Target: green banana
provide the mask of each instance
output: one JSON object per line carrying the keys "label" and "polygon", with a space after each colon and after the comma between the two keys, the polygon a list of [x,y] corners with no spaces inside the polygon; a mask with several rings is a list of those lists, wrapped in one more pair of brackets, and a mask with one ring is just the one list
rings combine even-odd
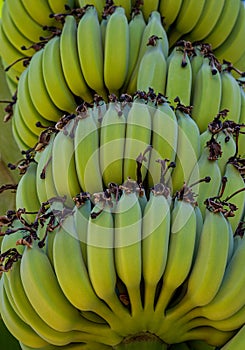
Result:
{"label": "green banana", "polygon": [[168,30],[171,24],[174,23],[175,20],[180,10],[183,0],[177,0],[173,2],[168,0],[160,0],[159,3],[158,11],[160,12],[161,16],[163,19],[163,24],[165,29]]}
{"label": "green banana", "polygon": [[48,3],[49,2],[45,0],[39,1],[38,6],[35,5],[33,1],[29,0],[21,0],[21,2],[32,19],[42,26],[51,26],[56,24],[55,19],[49,16],[52,12],[52,11]]}
{"label": "green banana", "polygon": [[234,350],[238,349],[240,345],[244,342],[245,336],[245,326],[242,326],[240,330],[221,348],[224,350]]}

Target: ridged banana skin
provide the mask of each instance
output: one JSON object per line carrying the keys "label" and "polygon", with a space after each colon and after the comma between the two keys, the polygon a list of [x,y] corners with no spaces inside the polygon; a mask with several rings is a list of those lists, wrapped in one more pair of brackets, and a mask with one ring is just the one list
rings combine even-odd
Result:
{"label": "ridged banana skin", "polygon": [[29,70],[28,75],[28,85],[30,93],[31,98],[34,105],[37,110],[42,116],[44,118],[51,121],[58,121],[63,113],[52,101],[47,91],[44,79],[42,64],[43,59],[43,55],[44,49],[42,49],[33,56],[31,61],[27,69]]}
{"label": "ridged banana skin", "polygon": [[0,279],[0,293],[1,299],[0,308],[1,316],[5,324],[9,331],[14,337],[20,341],[25,341],[25,343],[31,347],[41,347],[47,345],[48,343],[34,332],[32,328],[19,318],[12,308],[8,299],[6,293],[4,286],[3,279]]}
{"label": "ridged banana skin", "polygon": [[58,195],[56,190],[52,173],[52,149],[55,136],[56,135],[51,135],[51,137],[49,143],[45,148],[45,149],[41,151],[39,160],[38,161],[36,173],[36,187],[38,196],[40,203],[41,203],[45,202],[54,197],[57,197]]}
{"label": "ridged banana skin", "polygon": [[35,212],[32,214],[23,214],[23,218],[29,222],[33,222],[36,216],[36,214],[40,208],[40,204],[37,193],[36,186],[36,175],[37,163],[33,162],[31,162],[25,174],[24,173],[19,181],[16,193],[16,207],[17,209],[22,208],[26,208],[24,209],[28,212]]}
{"label": "ridged banana skin", "polygon": [[43,73],[45,84],[48,92],[54,104],[62,111],[70,113],[74,113],[76,109],[77,105],[74,96],[71,91],[68,87],[65,79],[62,67],[60,49],[60,37],[56,36],[49,41],[44,47],[42,63]]}
{"label": "ridged banana skin", "polygon": [[211,43],[213,50],[217,48],[224,42],[231,32],[232,31],[237,19],[240,7],[241,0],[240,2],[240,0],[228,1],[230,0],[225,0],[224,6],[223,7],[222,12],[219,18],[211,32],[205,39],[205,42]]}
{"label": "ridged banana skin", "polygon": [[109,16],[106,28],[105,36],[104,59],[104,81],[109,93],[117,94],[124,83],[127,75],[129,56],[129,32],[128,21],[123,7],[116,7],[116,8],[112,15]]}
{"label": "ridged banana skin", "polygon": [[[125,181],[129,177],[136,181],[136,160],[139,155],[144,153],[144,152],[151,142],[151,138],[152,122],[150,110],[144,102],[138,99],[136,99],[132,105],[127,117],[126,134],[125,148],[124,155],[124,175],[123,177]],[[142,179],[144,180],[147,170],[149,162],[149,153],[147,153],[145,157],[146,157],[146,162],[143,162],[142,169]]]}
{"label": "ridged banana skin", "polygon": [[18,132],[15,122],[14,118],[12,121],[12,134],[15,141],[20,151],[25,150],[29,149],[28,148],[28,147],[23,141],[19,133]]}
{"label": "ridged banana skin", "polygon": [[199,130],[197,125],[194,121],[189,114],[176,110],[175,114],[176,113],[178,125],[178,131],[177,150],[175,162],[176,166],[173,170],[171,177],[169,181],[169,187],[171,187],[173,192],[180,190],[184,184],[184,182],[187,182],[190,176],[192,171],[198,160],[200,153],[200,135]]}
{"label": "ridged banana skin", "polygon": [[218,2],[214,2],[211,0],[206,0],[203,8],[202,13],[197,23],[190,33],[188,33],[188,39],[193,42],[194,41],[198,41],[203,40],[207,37],[218,22],[222,13],[225,1],[226,0],[222,0]]}
{"label": "ridged banana skin", "polygon": [[100,134],[100,147],[99,151],[100,165],[101,172],[104,184],[107,188],[109,183],[113,182],[118,184],[122,184],[123,180],[123,162],[125,142],[126,124],[126,120],[125,116],[121,110],[120,103],[114,102],[116,103],[110,102],[108,108],[104,115],[101,123]]}
{"label": "ridged banana skin", "polygon": [[245,246],[245,241],[243,238],[241,242],[235,251],[231,260],[226,269],[225,273],[221,287],[219,291],[215,297],[208,305],[204,306],[200,309],[200,314],[212,320],[223,320],[233,315],[237,312],[243,307],[245,303],[243,294],[241,294],[241,289],[243,285],[244,281],[244,275],[240,273],[240,265],[244,258]]}
{"label": "ridged banana skin", "polygon": [[173,28],[169,33],[169,43],[170,47],[174,45],[176,41],[178,41],[183,34],[188,33],[193,29],[198,22],[201,17],[205,2],[205,0],[202,0],[197,2],[193,0],[189,1],[190,0],[183,0],[180,9],[178,13],[178,15],[173,24]]}
{"label": "ridged banana skin", "polygon": [[73,197],[81,191],[79,181],[77,175],[75,159],[74,144],[74,129],[75,123],[73,118],[57,135],[54,140],[52,150],[52,174],[56,190],[59,197],[67,196],[65,201],[66,205],[72,208],[74,205]]}
{"label": "ridged banana skin", "polygon": [[[238,83],[232,73],[226,71],[222,71],[221,73],[222,91],[222,96],[220,106],[220,110],[227,109],[229,110],[227,118],[237,123],[239,122],[239,119],[241,107],[241,99],[240,88]],[[245,30],[244,28],[244,32],[245,34]]]}
{"label": "ridged banana skin", "polygon": [[[175,199],[174,206],[171,213],[171,225],[169,241],[168,255],[167,262],[163,276],[162,286],[156,306],[155,310],[158,330],[157,329],[157,334],[161,334],[165,333],[165,327],[164,322],[160,322],[164,316],[163,310],[166,310],[168,304],[173,294],[180,285],[184,282],[190,271],[192,264],[194,253],[196,234],[196,216],[194,208],[190,203],[180,200]],[[185,251],[184,257],[181,252]]]}
{"label": "ridged banana skin", "polygon": [[137,89],[137,79],[139,67],[142,58],[147,48],[147,44],[149,39],[152,35],[155,35],[163,39],[161,41],[162,48],[165,58],[167,58],[169,51],[169,47],[168,38],[165,30],[162,24],[160,13],[157,11],[153,11],[150,16],[147,23],[142,35],[142,38],[140,47],[138,55],[138,59],[135,66],[128,84],[126,88],[126,91],[130,94],[134,94]]}
{"label": "ridged banana skin", "polygon": [[[13,68],[17,74],[18,78],[25,68],[23,65],[22,59],[24,59],[25,55],[20,53],[11,43],[5,33],[3,28],[2,21],[1,19],[0,24],[0,36],[1,46],[0,50],[1,58],[6,62],[7,66],[5,69],[10,65],[14,64]],[[8,69],[12,70],[12,66]],[[21,61],[16,61],[19,60]]]}
{"label": "ridged banana skin", "polygon": [[77,41],[77,23],[75,17],[71,15],[65,16],[65,21],[60,38],[60,55],[63,73],[67,84],[72,93],[79,97],[88,102],[92,101],[92,95],[90,90],[88,86],[85,81],[81,68],[78,54]]}
{"label": "ridged banana skin", "polygon": [[25,144],[30,148],[34,147],[37,142],[38,139],[36,135],[30,130],[26,124],[24,119],[19,108],[18,104],[17,103],[14,107],[13,119],[14,117],[15,119],[15,125],[18,131],[18,133],[22,139]]}
{"label": "ridged banana skin", "polygon": [[52,11],[48,3],[48,1],[44,0],[39,1],[38,6],[36,6],[34,2],[30,0],[21,0],[21,2],[25,8],[26,10],[32,18],[32,19],[42,26],[46,26],[44,25],[51,26],[57,24],[57,23],[54,18],[50,18],[49,16],[52,12]]}
{"label": "ridged banana skin", "polygon": [[163,19],[163,25],[167,31],[170,26],[175,20],[180,10],[183,0],[176,0],[174,3],[170,0],[160,0],[159,3],[158,11],[159,11]]}
{"label": "ridged banana skin", "polygon": [[195,184],[192,188],[193,192],[197,195],[196,199],[202,213],[203,217],[205,216],[206,206],[204,205],[204,201],[209,198],[218,195],[219,190],[221,182],[221,172],[217,160],[208,160],[208,153],[209,153],[206,147],[202,152],[202,153],[191,173],[188,182],[189,186],[190,185],[208,176],[211,178],[210,183],[203,182]]}
{"label": "ridged banana skin", "polygon": [[168,67],[167,72],[166,87],[165,94],[172,105],[174,105],[174,100],[177,96],[183,105],[188,106],[190,105],[191,96],[192,78],[192,69],[190,61],[188,55],[183,52],[179,46],[174,48],[167,61]]}
{"label": "ridged banana skin", "polygon": [[217,115],[220,109],[220,106],[222,94],[222,88],[221,77],[218,71],[214,75],[212,73],[208,58],[204,58],[202,66],[197,74],[194,89],[193,97],[191,103],[193,107],[191,114],[193,118],[197,124],[201,132],[205,131],[207,127],[209,122]]}
{"label": "ridged banana skin", "polygon": [[[140,286],[142,271],[142,252],[141,241],[142,215],[141,208],[136,193],[134,192],[127,193],[124,191],[117,204],[115,207],[114,219],[115,231],[115,263],[117,274],[121,281],[125,284],[129,298],[132,318],[134,320],[132,332],[142,330],[142,315],[143,309],[140,291]],[[134,260],[134,264],[132,266],[132,259]]]}
{"label": "ridged banana skin", "polygon": [[133,14],[129,20],[128,26],[129,34],[129,44],[128,65],[127,73],[123,87],[121,89],[122,93],[126,91],[125,88],[127,85],[131,77],[131,75],[134,69],[137,62],[139,51],[140,49],[143,32],[146,26],[146,23],[143,16],[142,11],[139,11],[134,14]]}
{"label": "ridged banana skin", "polygon": [[25,123],[31,132],[38,136],[40,135],[42,129],[40,127],[36,126],[36,123],[40,123],[44,126],[48,126],[53,125],[53,123],[44,118],[39,114],[34,105],[32,101],[28,85],[28,74],[29,70],[27,69],[25,70],[24,70],[20,77],[18,84],[17,98],[17,102],[16,105],[18,105],[20,112],[23,117]]}
{"label": "ridged banana skin", "polygon": [[228,255],[229,251],[230,239],[231,232],[227,220],[221,212],[215,213],[207,210],[204,220],[203,226],[196,258],[188,279],[186,293],[184,297],[172,312],[180,313],[182,315],[189,312],[196,307],[197,307],[209,304],[219,292],[221,287],[227,264]]}
{"label": "ridged banana skin", "polygon": [[28,39],[19,31],[14,22],[10,14],[10,12],[8,6],[8,2],[4,2],[2,8],[2,24],[4,32],[11,43],[22,55],[26,54],[30,57],[35,51],[31,48],[27,51],[23,51],[21,47],[24,45],[27,49],[28,48],[34,43],[32,41]]}
{"label": "ridged banana skin", "polygon": [[169,202],[163,193],[158,193],[154,191],[146,205],[143,213],[142,224],[142,272],[144,283],[144,307],[147,329],[149,329],[152,322],[156,293],[157,285],[163,274],[167,263],[170,231],[170,220],[171,218]]}
{"label": "ridged banana skin", "polygon": [[[152,138],[151,143],[152,147],[149,165],[147,178],[149,187],[152,187],[160,181],[161,171],[160,165],[155,162],[159,159],[169,159],[171,163],[175,161],[177,149],[178,131],[178,126],[177,119],[175,113],[168,103],[164,101],[164,103],[158,105],[153,115],[152,120]],[[170,168],[163,179],[168,182],[172,172]]]}
{"label": "ridged banana skin", "polygon": [[88,86],[98,94],[106,98],[107,95],[104,83],[104,56],[102,40],[102,36],[100,27],[100,23],[98,17],[98,13],[94,7],[88,7],[85,13],[79,22],[77,30],[77,37],[78,51],[80,63],[85,80]]}
{"label": "ridged banana skin", "polygon": [[16,26],[23,35],[27,38],[34,43],[39,41],[39,37],[45,35],[43,36],[49,35],[49,31],[44,31],[41,25],[34,21],[26,10],[24,6],[21,1],[10,0],[9,2],[8,0],[8,6],[10,14]]}
{"label": "ridged banana skin", "polygon": [[242,1],[240,1],[240,7],[237,19],[236,20],[234,27],[233,27],[231,32],[224,42],[218,48],[214,50],[214,53],[217,58],[221,60],[224,59],[228,61],[235,62],[242,56],[241,47],[244,47],[245,24],[245,8]]}
{"label": "ridged banana skin", "polygon": [[76,169],[78,179],[82,190],[94,194],[92,193],[103,191],[103,186],[101,173],[100,169],[99,154],[99,132],[96,124],[94,120],[92,109],[89,108],[88,110],[84,112],[78,117],[78,121],[77,126],[75,131],[74,146]]}
{"label": "ridged banana skin", "polygon": [[164,54],[162,50],[161,42],[162,38],[159,38],[154,45],[149,45],[144,54],[139,65],[137,80],[137,90],[146,91],[151,87],[157,95],[159,93],[164,94],[165,90],[167,71],[167,65],[166,60]]}
{"label": "ridged banana skin", "polygon": [[224,345],[222,349],[225,350],[235,350],[239,349],[239,345],[240,347],[242,343],[243,345],[245,341],[245,326],[243,325],[237,333]]}
{"label": "ridged banana skin", "polygon": [[[227,181],[222,198],[226,199],[225,198],[235,193],[235,192],[244,188],[244,179],[243,179],[241,174],[237,168],[231,163],[227,162],[224,174],[225,177],[226,175]],[[234,197],[230,199],[230,202],[235,204],[238,208],[235,212],[234,216],[229,218],[233,232],[235,232],[239,223],[242,219],[245,206],[245,191],[242,191],[234,196]]]}

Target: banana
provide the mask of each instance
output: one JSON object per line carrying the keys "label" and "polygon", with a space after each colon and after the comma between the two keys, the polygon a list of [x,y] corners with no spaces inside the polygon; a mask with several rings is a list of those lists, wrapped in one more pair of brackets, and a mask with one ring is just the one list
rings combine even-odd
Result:
{"label": "banana", "polygon": [[1,317],[0,319],[0,326],[1,340],[1,344],[4,348],[9,349],[7,348],[15,349],[19,349],[19,343],[15,337],[9,332],[2,319]]}
{"label": "banana", "polygon": [[68,86],[72,93],[86,101],[91,102],[92,100],[92,95],[90,90],[88,86],[85,81],[81,68],[78,54],[77,31],[77,23],[75,17],[71,15],[65,16],[65,21],[60,38],[60,54],[63,72],[66,82]]}
{"label": "banana", "polygon": [[93,193],[103,191],[103,186],[101,173],[99,159],[99,133],[93,116],[93,112],[91,108],[84,107],[84,110],[79,113],[78,118],[77,126],[75,131],[74,146],[76,169],[77,175],[81,188],[85,192]]}
{"label": "banana", "polygon": [[218,163],[221,173],[222,177],[224,175],[226,164],[230,158],[234,157],[236,153],[236,142],[231,132],[229,132],[229,128],[226,129],[218,133],[217,136],[216,140],[219,144],[221,148],[222,153],[221,157],[218,158]]}
{"label": "banana", "polygon": [[228,109],[228,118],[233,121],[237,123],[239,122],[239,119],[241,107],[241,97],[240,88],[238,83],[235,78],[229,70],[229,68],[227,72],[227,70],[225,66],[220,75],[221,76],[222,88],[222,96],[220,104],[220,110]]}
{"label": "banana", "polygon": [[197,162],[200,152],[200,135],[199,130],[197,125],[191,117],[189,113],[189,109],[180,105],[175,108],[176,115],[178,124],[178,129],[177,150],[175,162],[176,166],[173,170],[169,185],[174,192],[178,190],[183,186],[184,182],[187,182],[191,174],[192,170]]}
{"label": "banana", "polygon": [[167,198],[168,196],[168,189],[162,184],[155,185],[155,186],[143,212],[142,225],[142,272],[144,283],[144,310],[147,315],[147,321],[148,323],[147,328],[148,330],[152,321],[155,303],[157,286],[164,272],[166,265],[168,256],[170,229],[170,223],[171,215],[170,206]]}
{"label": "banana", "polygon": [[206,40],[206,38],[211,32],[220,19],[224,6],[225,0],[222,0],[215,4],[212,0],[206,0],[203,8],[202,13],[198,21],[195,26],[192,30],[188,35],[189,40],[193,42],[196,41]]}
{"label": "banana", "polygon": [[124,86],[121,88],[122,92],[126,91],[125,87],[127,86],[137,62],[139,52],[142,38],[143,32],[146,26],[146,23],[143,16],[142,11],[138,10],[135,10],[132,14],[128,24],[129,36],[129,44],[128,65],[127,74],[125,79]]}
{"label": "banana", "polygon": [[190,105],[191,94],[192,80],[192,69],[191,65],[190,60],[186,51],[185,43],[183,47],[179,45],[175,46],[167,61],[168,65],[167,73],[166,86],[165,94],[172,105],[174,105],[174,101],[177,96],[181,103],[186,106]]}
{"label": "banana", "polygon": [[105,100],[107,95],[104,83],[104,57],[102,40],[102,36],[100,27],[100,23],[98,17],[98,13],[94,7],[91,6],[86,8],[86,10],[79,22],[77,30],[77,37],[78,51],[80,63],[82,70],[83,75],[88,86],[98,94],[102,96]]}
{"label": "banana", "polygon": [[[100,23],[102,19],[102,15],[104,11],[104,8],[106,4],[106,0],[90,0],[89,3],[90,5],[94,6],[97,12]],[[78,0],[79,4],[79,5],[81,8],[86,6],[87,4],[87,0]]]}
{"label": "banana", "polygon": [[14,106],[13,117],[15,120],[15,125],[18,131],[18,133],[22,139],[25,144],[30,148],[34,147],[37,142],[38,139],[36,135],[30,130],[26,124],[24,119],[19,108],[18,104],[17,104]]}
{"label": "banana", "polygon": [[[28,49],[31,45],[32,47],[33,42],[28,39],[19,31],[11,17],[8,5],[8,1],[3,3],[2,12],[2,24],[4,32],[11,43],[21,54],[24,54],[22,47],[23,46],[27,47]],[[31,56],[35,51],[34,49],[30,48],[27,53]]]}
{"label": "banana", "polygon": [[[197,223],[194,205],[184,199],[179,198],[175,198],[173,208],[171,212],[171,224],[169,242],[167,263],[164,271],[162,285],[155,309],[155,317],[157,321],[157,328],[158,326],[157,334],[165,334],[165,322],[160,322],[163,318],[169,303],[174,293],[183,283],[187,277],[191,269],[195,246],[196,233]],[[184,255],[180,252],[186,251]],[[168,327],[168,323],[166,323],[167,329]]]}
{"label": "banana", "polygon": [[33,103],[31,97],[28,85],[28,74],[29,70],[27,69],[25,70],[24,70],[20,77],[18,84],[17,97],[17,101],[16,106],[18,106],[20,112],[23,118],[26,125],[32,133],[38,136],[40,135],[41,131],[40,127],[36,126],[39,125],[36,123],[39,123],[44,126],[49,126],[53,125],[53,123],[42,117],[35,108]]}
{"label": "banana", "polygon": [[[191,114],[193,118],[197,124],[201,132],[205,131],[209,123],[215,115],[217,115],[220,110],[220,106],[222,93],[222,86],[221,77],[219,72],[217,68],[212,65],[212,59],[205,57],[196,77],[193,96],[191,103],[193,107]],[[212,101],[212,103],[209,102]]]}
{"label": "banana", "polygon": [[118,95],[119,90],[123,85],[125,81],[127,75],[129,56],[129,30],[128,21],[123,7],[116,7],[114,12],[109,16],[106,28],[105,36],[104,59],[104,78],[105,84],[109,92]]}
{"label": "banana", "polygon": [[139,67],[142,58],[144,54],[147,49],[147,44],[149,39],[152,35],[156,35],[158,37],[162,38],[161,40],[162,50],[164,54],[165,58],[167,58],[169,50],[169,46],[168,39],[166,32],[162,24],[160,14],[158,11],[153,11],[150,16],[143,32],[142,35],[141,43],[138,55],[138,58],[133,71],[130,79],[126,88],[126,91],[130,94],[134,94],[137,89],[137,79]]}
{"label": "banana", "polygon": [[[196,199],[202,213],[203,217],[205,216],[206,207],[203,202],[207,199],[218,195],[221,182],[221,172],[216,159],[209,159],[209,151],[207,147],[203,149],[200,157],[195,165],[192,170],[189,178],[188,183],[190,185],[194,184],[192,187],[193,192],[197,194],[197,198]],[[198,180],[207,178],[209,176],[210,180],[208,184],[205,180],[201,182]]]}
{"label": "banana", "polygon": [[35,21],[29,14],[26,10],[22,2],[23,1],[19,1],[12,0],[8,1],[8,7],[11,18],[12,17],[13,21],[20,32],[28,39],[34,43],[39,42],[40,35],[42,37],[44,33],[48,35],[50,34],[47,30],[47,32],[44,31],[42,26]]}
{"label": "banana", "polygon": [[217,58],[221,60],[224,59],[228,61],[235,62],[240,58],[242,54],[241,51],[241,47],[243,47],[243,41],[245,30],[245,8],[242,2],[240,0],[240,6],[238,16],[235,23],[230,33],[226,39],[219,47],[214,50],[214,53]]}
{"label": "banana", "polygon": [[240,345],[244,343],[245,339],[245,326],[242,326],[238,332],[221,348],[224,350],[234,350],[238,349]]}
{"label": "banana", "polygon": [[47,91],[45,84],[43,72],[43,63],[42,65],[44,49],[39,50],[32,58],[30,64],[27,69],[28,69],[28,85],[32,101],[35,107],[39,113],[44,118],[51,121],[58,121],[62,115],[63,112],[53,103]]}
{"label": "banana", "polygon": [[203,7],[204,9],[205,0],[202,0],[197,2],[193,0],[189,1],[187,0],[183,0],[179,11],[174,23],[174,27],[169,33],[169,44],[171,48],[179,39],[182,35],[191,32],[191,31],[195,26],[198,22],[202,15]]}
{"label": "banana", "polygon": [[153,11],[157,11],[158,9],[159,4],[159,0],[152,0],[154,1],[145,0],[140,8],[141,8],[142,12],[144,16],[145,20],[149,20],[148,19]]}
{"label": "banana", "polygon": [[224,277],[219,291],[210,303],[204,306],[199,309],[201,315],[212,320],[223,320],[230,317],[240,310],[244,305],[245,303],[243,295],[241,295],[240,291],[244,282],[244,275],[240,273],[240,262],[244,259],[245,245],[245,241],[244,238],[236,249],[226,269]]}
{"label": "banana", "polygon": [[50,138],[48,145],[43,149],[45,150],[40,151],[40,157],[38,161],[36,173],[36,187],[38,196],[40,203],[41,203],[45,202],[54,197],[57,197],[58,195],[55,187],[54,180],[52,173],[52,151],[53,143],[55,138],[55,134],[53,134]]}
{"label": "banana", "polygon": [[165,29],[168,30],[171,24],[174,23],[175,20],[180,10],[183,0],[177,0],[173,3],[172,1],[168,0],[160,0],[159,2],[159,6],[158,11],[160,12],[161,16],[163,19],[163,24]]}
{"label": "banana", "polygon": [[26,150],[28,149],[28,145],[27,145],[23,142],[22,138],[18,132],[15,122],[14,118],[13,120],[12,118],[12,133],[14,140],[16,143],[19,149],[19,150],[23,151],[21,150]]}
{"label": "banana", "polygon": [[49,344],[37,334],[36,334],[32,328],[19,318],[12,308],[8,299],[6,293],[4,286],[3,279],[0,279],[0,291],[1,299],[0,308],[1,316],[6,326],[12,335],[21,342],[25,342],[28,346],[38,348]]}
{"label": "banana", "polygon": [[34,221],[37,213],[40,208],[40,204],[37,193],[36,186],[36,178],[37,162],[31,162],[28,167],[25,174],[23,174],[19,181],[16,193],[16,208],[18,209],[20,208],[25,209],[26,212],[30,212],[30,214],[23,214],[23,218],[29,223]]}
{"label": "banana", "polygon": [[143,56],[139,65],[137,80],[137,90],[146,91],[150,88],[154,90],[157,95],[159,93],[164,94],[166,82],[167,69],[167,65],[166,60],[164,54],[162,50],[161,41],[163,39],[156,36],[151,36],[147,44],[148,47],[145,52]]}
{"label": "banana", "polygon": [[25,8],[26,10],[32,18],[32,19],[42,26],[52,26],[56,24],[57,22],[53,19],[55,18],[50,18],[50,13],[51,15],[52,11],[48,3],[48,1],[44,0],[39,1],[38,6],[34,5],[33,1],[29,0],[21,0],[21,2]]}
{"label": "banana", "polygon": [[63,71],[61,62],[60,45],[60,36],[56,36],[47,42],[44,48],[42,61],[43,73],[45,84],[48,92],[54,104],[61,110],[67,113],[74,113],[76,109],[77,105],[74,96],[68,87],[65,79]]}
{"label": "banana", "polygon": [[193,341],[188,341],[187,343],[190,350],[215,350],[215,348],[213,346],[209,345],[205,342],[200,340],[191,340]]}
{"label": "banana", "polygon": [[[221,212],[217,212],[215,213],[207,209],[205,215],[204,221],[197,253],[193,267],[188,278],[186,294],[177,306],[176,306],[169,311],[169,318],[172,313],[176,315],[184,315],[196,307],[197,307],[209,304],[219,292],[221,287],[227,264],[231,232],[228,225],[227,220]],[[220,230],[216,230],[218,226]]]}
{"label": "banana", "polygon": [[[156,163],[159,159],[164,160],[166,159],[174,163],[177,150],[178,129],[178,125],[176,116],[173,110],[170,106],[167,100],[164,99],[164,97],[159,97],[157,100],[157,106],[153,115],[152,122],[152,136],[151,143],[152,147],[148,170],[148,186],[152,187],[160,181],[161,172]],[[165,183],[167,183],[172,172],[170,167],[164,176]]]}
{"label": "banana", "polygon": [[233,29],[235,25],[238,15],[241,1],[237,0],[232,1],[226,0],[223,7],[222,12],[219,18],[211,32],[205,39],[205,42],[207,42],[211,44],[213,49],[214,50],[220,46],[226,40]]}
{"label": "banana", "polygon": [[[241,124],[245,125],[245,91],[243,87],[241,86],[240,85],[241,101],[241,107],[240,111],[239,124]],[[244,138],[243,134],[239,133],[238,142],[238,155],[239,155],[243,158],[245,157],[245,153]]]}
{"label": "banana", "polygon": [[[238,191],[244,189],[244,180],[237,167],[236,161],[231,160],[227,162],[225,170],[224,175],[227,179],[227,180],[224,191],[222,197],[225,201],[227,197],[233,196],[232,195],[234,194]],[[234,216],[229,217],[229,221],[230,221],[233,232],[235,232],[237,228],[239,223],[242,219],[244,209],[245,197],[245,191],[243,190],[242,192],[238,193],[232,198],[228,201],[235,205],[237,208],[234,213]]]}
{"label": "banana", "polygon": [[145,178],[149,162],[149,158],[148,153],[145,157],[144,151],[148,149],[151,142],[151,136],[152,122],[150,110],[143,99],[136,95],[134,101],[130,110],[127,117],[126,132],[126,137],[124,155],[124,175],[123,177],[125,181],[129,177],[137,181],[137,171],[136,160],[138,159],[139,155],[143,156],[142,173],[142,181]]}
{"label": "banana", "polygon": [[49,6],[53,12],[54,13],[64,12],[64,10],[66,10],[65,6],[67,5],[72,9],[74,5],[74,0],[62,0],[58,2],[54,0],[49,0],[47,1]]}
{"label": "banana", "polygon": [[190,55],[190,59],[192,74],[192,79],[191,96],[191,101],[194,90],[195,82],[197,74],[203,62],[204,56],[204,47],[206,46],[200,44],[194,45],[194,42],[193,45],[193,52],[191,56]]}
{"label": "banana", "polygon": [[59,131],[54,140],[52,148],[52,173],[53,179],[58,196],[62,197],[64,196],[66,197],[65,202],[67,206],[72,207],[74,206],[74,202],[72,198],[81,190],[77,175],[75,158],[74,143],[74,128],[76,125],[74,119],[69,121],[64,128]]}
{"label": "banana", "polygon": [[131,15],[133,3],[131,0],[115,0],[113,1],[114,5],[119,7],[120,6],[124,8],[125,12],[125,14],[128,20],[129,20]]}
{"label": "banana", "polygon": [[100,167],[103,180],[105,186],[108,187],[108,184],[112,182],[120,185],[123,181],[123,162],[125,142],[124,142],[126,130],[126,119],[121,109],[122,109],[121,104],[116,101],[110,101],[108,108],[104,115],[101,123],[100,134],[100,147],[99,151],[100,163]]}
{"label": "banana", "polygon": [[[128,294],[131,314],[134,321],[132,325],[134,329],[133,331],[142,330],[142,319],[143,307],[141,298],[140,287],[142,271],[142,254],[141,239],[142,217],[141,208],[138,200],[137,189],[137,183],[132,180],[127,180],[122,187],[123,192],[115,207],[114,217],[115,233],[115,265],[117,274],[119,278],[125,286]],[[134,264],[132,266],[132,259],[134,260]]]}

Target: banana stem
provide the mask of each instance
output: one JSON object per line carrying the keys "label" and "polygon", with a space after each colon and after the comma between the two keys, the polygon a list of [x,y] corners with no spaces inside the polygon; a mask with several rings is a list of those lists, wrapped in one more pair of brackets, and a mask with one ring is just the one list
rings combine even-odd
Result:
{"label": "banana stem", "polygon": [[135,335],[131,337],[125,339],[119,344],[112,348],[118,350],[150,350],[148,349],[155,350],[167,350],[168,346],[168,345],[161,340],[161,339],[154,335],[149,333],[140,333],[142,334]]}

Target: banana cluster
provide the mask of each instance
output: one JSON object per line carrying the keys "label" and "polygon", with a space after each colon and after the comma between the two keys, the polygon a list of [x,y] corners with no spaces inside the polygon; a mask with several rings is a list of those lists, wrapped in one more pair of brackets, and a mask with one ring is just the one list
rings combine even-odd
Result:
{"label": "banana cluster", "polygon": [[[240,274],[240,264],[244,259],[245,249],[244,238],[234,231],[224,202],[219,201],[219,197],[206,199],[206,211],[203,217],[191,187],[183,186],[173,197],[169,188],[162,181],[154,186],[148,196],[141,185],[128,178],[122,185],[111,184],[105,191],[93,193],[80,192],[73,199],[74,206],[69,209],[65,207],[63,198],[54,197],[31,211],[27,208],[20,207],[17,211],[9,211],[5,218],[8,222],[1,248],[1,267],[3,274],[0,283],[0,309],[3,320],[10,331],[19,341],[23,349],[52,349],[57,347],[67,349],[116,349],[130,335],[149,336],[149,341],[161,343],[163,349],[178,349],[197,340],[204,343],[206,349],[226,344],[244,324],[245,300],[240,291],[244,283],[244,274]],[[31,162],[26,174],[34,173],[35,162]],[[26,186],[31,186],[31,174]],[[28,193],[34,200],[34,193]],[[171,344],[182,343],[180,347]]]}

